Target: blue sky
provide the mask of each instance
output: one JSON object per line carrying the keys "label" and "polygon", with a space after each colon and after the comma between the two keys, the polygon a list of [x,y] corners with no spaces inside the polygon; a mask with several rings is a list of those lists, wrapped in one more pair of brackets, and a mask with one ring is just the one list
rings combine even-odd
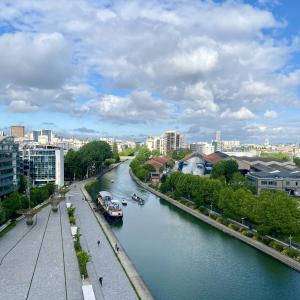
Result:
{"label": "blue sky", "polygon": [[163,130],[177,128],[186,134],[188,141],[211,140],[216,130],[221,130],[224,139],[238,139],[244,142],[263,142],[266,137],[273,142],[299,142],[300,82],[300,20],[297,14],[300,10],[300,2],[291,0],[205,1],[173,1],[143,0],[106,2],[97,0],[59,1],[5,1],[0,1],[0,128],[7,130],[10,125],[20,124],[25,125],[27,129],[50,128],[63,135],[79,135],[93,137],[107,135],[141,140],[150,135],[159,135]]}

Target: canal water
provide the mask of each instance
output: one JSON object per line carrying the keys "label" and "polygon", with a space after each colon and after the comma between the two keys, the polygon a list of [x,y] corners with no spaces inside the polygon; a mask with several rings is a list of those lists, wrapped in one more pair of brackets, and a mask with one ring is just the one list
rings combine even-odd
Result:
{"label": "canal water", "polygon": [[[127,207],[124,207],[123,223],[112,224],[113,230],[155,298],[166,300],[170,299],[237,300],[245,299],[284,300],[300,299],[300,274],[268,256],[221,232],[185,213],[150,193],[140,188],[131,178],[129,174],[129,161],[103,176],[97,185],[97,189],[110,191],[116,199],[126,198],[129,202]],[[146,201],[144,206],[139,205],[130,198],[134,192],[142,196]]]}

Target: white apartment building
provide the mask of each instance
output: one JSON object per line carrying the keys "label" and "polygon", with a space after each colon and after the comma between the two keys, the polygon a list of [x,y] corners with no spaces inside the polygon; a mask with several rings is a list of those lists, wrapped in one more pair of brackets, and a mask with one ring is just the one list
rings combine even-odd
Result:
{"label": "white apartment building", "polygon": [[64,186],[64,153],[63,149],[55,146],[45,145],[26,144],[20,147],[20,164],[21,174],[26,176],[30,176],[33,185],[44,185],[50,182],[54,182],[58,186]]}
{"label": "white apartment building", "polygon": [[179,132],[175,130],[171,130],[169,131],[165,131],[162,136],[158,137],[148,137],[146,140],[145,144],[148,149],[152,151],[153,150],[159,150],[161,154],[162,154],[166,155],[168,152],[181,149],[184,145],[184,136]]}
{"label": "white apartment building", "polygon": [[197,142],[199,143],[194,143],[190,144],[190,149],[192,152],[196,152],[201,154],[205,154],[208,155],[215,152],[215,146],[209,143],[201,142]]}
{"label": "white apartment building", "polygon": [[231,149],[240,147],[241,145],[240,141],[236,140],[224,140],[226,141],[222,141],[223,147],[223,149]]}

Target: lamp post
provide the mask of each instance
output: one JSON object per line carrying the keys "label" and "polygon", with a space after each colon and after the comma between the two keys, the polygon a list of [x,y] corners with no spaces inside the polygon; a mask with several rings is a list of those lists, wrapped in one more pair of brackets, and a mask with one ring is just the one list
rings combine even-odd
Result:
{"label": "lamp post", "polygon": [[289,238],[289,248],[291,248],[292,240],[293,237],[290,235]]}
{"label": "lamp post", "polygon": [[214,204],[210,203],[210,209],[212,213],[212,209],[213,205]]}
{"label": "lamp post", "polygon": [[245,217],[243,217],[241,218],[242,222],[242,225],[244,225],[244,221]]}

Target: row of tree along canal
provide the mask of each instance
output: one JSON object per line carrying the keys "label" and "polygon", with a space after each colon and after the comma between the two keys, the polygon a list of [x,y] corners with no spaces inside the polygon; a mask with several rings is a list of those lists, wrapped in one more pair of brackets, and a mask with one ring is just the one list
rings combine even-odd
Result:
{"label": "row of tree along canal", "polygon": [[[266,255],[221,232],[198,220],[139,187],[131,178],[129,174],[129,163],[125,163],[102,177],[100,181],[96,182],[88,189],[94,198],[100,190],[108,190],[117,199],[127,198],[129,202],[127,207],[124,207],[123,224],[112,224],[112,228],[156,299],[250,299],[300,299],[300,274]],[[134,192],[140,194],[146,201],[145,206],[140,206],[135,202],[130,200]]]}

